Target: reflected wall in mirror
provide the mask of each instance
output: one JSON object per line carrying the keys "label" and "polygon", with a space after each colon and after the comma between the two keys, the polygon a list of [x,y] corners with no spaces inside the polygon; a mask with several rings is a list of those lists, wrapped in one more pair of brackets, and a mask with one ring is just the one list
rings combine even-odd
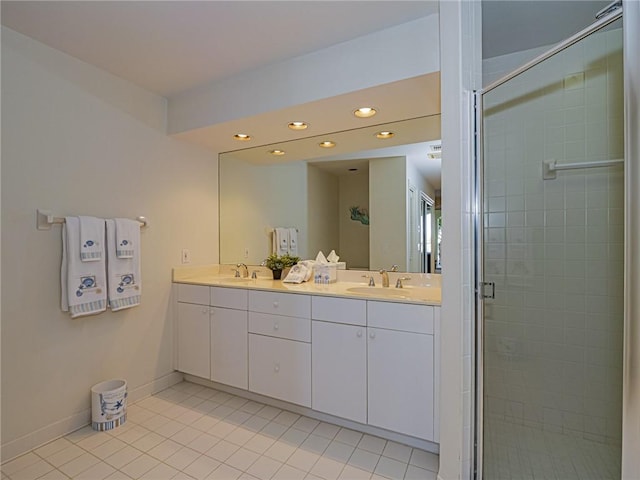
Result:
{"label": "reflected wall in mirror", "polygon": [[[298,256],[313,259],[320,250],[326,255],[334,249],[349,269],[379,270],[397,264],[400,271],[417,272],[437,272],[437,233],[434,201],[440,188],[440,115],[433,115],[407,120],[221,154],[219,159],[220,225],[220,262],[260,264],[272,250],[273,231],[277,227],[297,228]],[[329,156],[318,148],[318,142],[329,139],[336,143]],[[375,139],[375,133],[383,130],[395,132],[393,138],[382,140]],[[274,156],[267,153],[275,149],[286,151],[285,155]]]}

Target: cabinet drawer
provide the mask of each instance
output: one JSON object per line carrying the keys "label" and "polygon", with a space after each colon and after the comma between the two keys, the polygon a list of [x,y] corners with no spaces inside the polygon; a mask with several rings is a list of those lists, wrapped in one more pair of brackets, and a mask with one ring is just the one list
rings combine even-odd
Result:
{"label": "cabinet drawer", "polygon": [[197,304],[205,305],[209,305],[209,287],[207,286],[183,284],[177,284],[178,290],[178,302]]}
{"label": "cabinet drawer", "polygon": [[253,334],[249,334],[249,390],[264,395],[307,407],[311,407],[311,344]]}
{"label": "cabinet drawer", "polygon": [[249,291],[249,310],[255,312],[268,313],[295,317],[310,318],[311,308],[311,301],[310,296],[304,295],[280,293],[257,291]]}
{"label": "cabinet drawer", "polygon": [[306,342],[311,342],[311,320],[297,317],[291,317],[253,312],[249,312],[249,332],[259,334],[286,339],[301,341]]}
{"label": "cabinet drawer", "polygon": [[320,320],[338,323],[366,326],[367,311],[366,300],[360,300],[329,297],[312,297],[312,318],[315,320]]}
{"label": "cabinet drawer", "polygon": [[386,302],[369,301],[367,309],[368,315],[368,326],[395,330],[419,333],[430,334],[434,334],[434,312],[432,306],[417,305]]}
{"label": "cabinet drawer", "polygon": [[210,305],[218,307],[246,310],[248,303],[248,291],[243,289],[233,288],[211,287],[210,292]]}

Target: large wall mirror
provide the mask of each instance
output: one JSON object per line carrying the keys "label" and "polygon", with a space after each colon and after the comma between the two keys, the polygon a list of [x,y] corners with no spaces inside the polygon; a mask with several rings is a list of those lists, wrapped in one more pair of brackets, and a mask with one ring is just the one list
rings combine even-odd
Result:
{"label": "large wall mirror", "polygon": [[[276,227],[297,228],[299,257],[313,259],[320,250],[326,255],[334,249],[349,269],[376,270],[398,264],[401,271],[439,273],[439,244],[441,221],[439,214],[440,171],[440,114],[421,117],[223,153],[219,158],[220,225],[220,263],[260,264],[272,250],[272,238]],[[320,143],[331,140],[336,146],[322,149]],[[392,132],[392,137],[376,138],[379,132]],[[274,156],[274,151],[285,152]]]}

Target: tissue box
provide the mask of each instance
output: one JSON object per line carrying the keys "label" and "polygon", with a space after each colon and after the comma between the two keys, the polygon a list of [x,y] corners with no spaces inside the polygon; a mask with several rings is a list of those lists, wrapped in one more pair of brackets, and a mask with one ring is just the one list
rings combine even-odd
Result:
{"label": "tissue box", "polygon": [[333,283],[337,281],[337,274],[338,264],[334,263],[329,264],[316,264],[314,267],[314,282],[317,283],[327,284],[328,283]]}

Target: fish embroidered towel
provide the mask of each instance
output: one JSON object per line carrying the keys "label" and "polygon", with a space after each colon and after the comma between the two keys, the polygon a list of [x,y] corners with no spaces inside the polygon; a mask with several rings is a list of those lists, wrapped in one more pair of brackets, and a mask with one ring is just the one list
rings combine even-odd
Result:
{"label": "fish embroidered towel", "polygon": [[79,216],[80,234],[80,257],[83,262],[90,262],[99,261],[104,258],[105,223],[103,219],[90,216]]}
{"label": "fish embroidered towel", "polygon": [[106,219],[106,225],[107,247],[107,267],[108,293],[109,305],[112,311],[116,311],[140,305],[142,289],[141,279],[139,234],[133,245],[133,256],[130,258],[120,258],[117,256],[116,223],[113,219]]}
{"label": "fish embroidered towel", "polygon": [[125,218],[114,218],[116,233],[116,254],[118,258],[133,258],[134,254],[139,243],[140,233],[140,224],[137,220],[133,220]]}
{"label": "fish embroidered towel", "polygon": [[[81,261],[80,222],[79,217],[66,217],[62,230],[61,298],[61,310],[70,312],[72,318],[99,313],[106,310],[107,300],[105,261],[104,257],[88,262]],[[103,244],[103,238],[100,238],[100,243]]]}
{"label": "fish embroidered towel", "polygon": [[289,253],[288,230],[287,228],[277,227],[274,231],[274,238],[273,251],[279,256],[281,256]]}
{"label": "fish embroidered towel", "polygon": [[298,256],[298,234],[296,228],[288,228],[288,251],[289,255],[294,256]]}

